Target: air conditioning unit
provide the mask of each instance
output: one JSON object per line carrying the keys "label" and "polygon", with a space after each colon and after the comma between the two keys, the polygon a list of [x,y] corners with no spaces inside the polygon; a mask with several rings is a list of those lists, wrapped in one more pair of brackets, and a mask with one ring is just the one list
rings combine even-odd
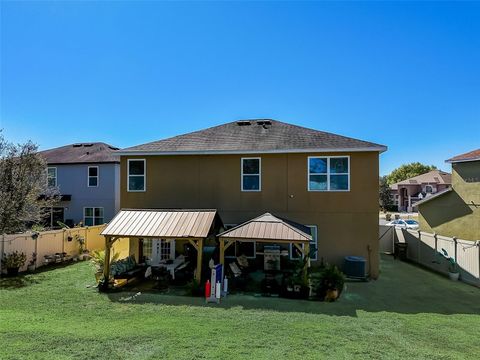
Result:
{"label": "air conditioning unit", "polygon": [[366,261],[364,257],[358,256],[346,256],[344,259],[344,271],[345,275],[349,278],[358,279],[363,279],[363,280],[367,278],[366,269]]}

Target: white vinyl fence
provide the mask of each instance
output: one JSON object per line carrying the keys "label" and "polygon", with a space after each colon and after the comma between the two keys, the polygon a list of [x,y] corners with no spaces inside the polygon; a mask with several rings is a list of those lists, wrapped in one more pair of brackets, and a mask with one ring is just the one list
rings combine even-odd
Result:
{"label": "white vinyl fence", "polygon": [[447,237],[420,231],[401,229],[381,225],[379,231],[380,251],[386,253],[393,253],[394,247],[394,242],[403,242],[408,244],[407,253],[408,260],[415,262],[421,265],[443,274],[448,274],[448,262],[443,256],[438,253],[443,249],[447,251],[448,255],[454,258],[457,262],[460,274],[460,280],[467,283],[480,287],[480,241],[470,241]]}

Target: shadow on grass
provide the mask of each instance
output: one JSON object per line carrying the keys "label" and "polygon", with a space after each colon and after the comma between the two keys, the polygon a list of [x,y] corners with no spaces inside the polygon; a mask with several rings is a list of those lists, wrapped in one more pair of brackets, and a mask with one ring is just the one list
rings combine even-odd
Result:
{"label": "shadow on grass", "polygon": [[346,287],[340,299],[334,303],[266,297],[260,297],[244,294],[235,294],[223,299],[221,304],[205,304],[204,298],[198,298],[182,295],[176,291],[171,291],[164,293],[144,292],[140,287],[127,291],[112,292],[107,295],[111,301],[135,304],[143,304],[148,303],[177,306],[191,306],[212,307],[228,309],[233,308],[249,310],[263,310],[283,312],[295,312],[356,317],[358,311],[375,312],[389,312],[405,314],[431,313],[448,315],[457,314],[480,314],[480,289],[460,282],[453,282],[442,276],[411,264],[395,260],[390,256],[382,255],[381,262],[381,275],[379,280],[366,283],[360,282],[347,282]]}
{"label": "shadow on grass", "polygon": [[0,289],[11,290],[26,287],[31,285],[40,283],[40,281],[36,278],[26,275],[17,275],[19,276],[11,277],[4,277],[0,278]]}
{"label": "shadow on grass", "polygon": [[72,261],[68,261],[70,262],[56,263],[52,264],[43,266],[38,268],[34,271],[30,272],[23,272],[16,276],[11,277],[7,275],[0,277],[0,289],[11,290],[29,286],[35,284],[41,283],[42,278],[42,274],[50,272],[56,270],[68,267],[76,263]]}

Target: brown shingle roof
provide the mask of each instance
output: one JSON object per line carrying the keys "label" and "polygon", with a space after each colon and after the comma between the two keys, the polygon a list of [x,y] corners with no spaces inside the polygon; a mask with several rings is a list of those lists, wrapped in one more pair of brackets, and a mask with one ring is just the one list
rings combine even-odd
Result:
{"label": "brown shingle roof", "polygon": [[46,160],[48,164],[64,164],[87,163],[112,163],[119,162],[119,157],[116,153],[117,148],[105,143],[98,142],[94,143],[82,143],[72,144],[60,147],[39,152],[40,155]]}
{"label": "brown shingle roof", "polygon": [[395,184],[391,185],[391,189],[397,189],[399,185],[419,185],[423,183],[426,184],[451,184],[451,174],[440,170],[433,170],[429,172],[402,181]]}
{"label": "brown shingle roof", "polygon": [[459,155],[458,155],[447,160],[446,161],[446,162],[451,163],[459,162],[476,161],[480,160],[480,149],[478,149]]}
{"label": "brown shingle roof", "polygon": [[124,149],[119,153],[124,154],[147,153],[167,154],[190,153],[246,153],[265,152],[340,151],[385,151],[386,147],[382,145],[325,132],[302,127],[274,120],[263,119],[245,120],[232,122],[198,131]]}

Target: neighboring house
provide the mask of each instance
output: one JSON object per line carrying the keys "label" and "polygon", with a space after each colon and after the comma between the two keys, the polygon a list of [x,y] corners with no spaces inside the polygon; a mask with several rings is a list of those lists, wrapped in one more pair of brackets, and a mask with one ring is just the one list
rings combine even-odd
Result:
{"label": "neighboring house", "polygon": [[416,204],[419,212],[419,221],[421,230],[451,237],[455,237],[466,240],[480,240],[480,149],[459,155],[445,161],[452,164],[452,188],[443,191],[429,198],[424,199]]}
{"label": "neighboring house", "polygon": [[[379,154],[386,150],[385,146],[267,119],[237,121],[190,133],[121,150],[121,192],[120,203],[122,208],[143,209],[215,209],[228,229],[265,214],[258,228],[262,233],[272,226],[285,226],[278,222],[290,223],[294,233],[304,234],[307,230],[311,237],[311,258],[313,262],[325,261],[342,265],[344,256],[355,255],[366,257],[372,278],[378,276],[378,198]],[[250,241],[242,240],[225,250],[225,258],[243,255],[263,265],[264,243],[254,237],[265,239],[266,235],[254,233]],[[162,241],[153,243],[156,258],[173,257],[171,247]],[[288,235],[281,244],[282,254],[293,259],[300,257],[299,246],[287,245]],[[148,241],[136,241],[133,246],[143,247],[133,252],[152,257],[152,239]],[[112,231],[105,234],[119,236],[129,234]],[[151,237],[149,226],[138,224]],[[177,252],[184,251],[177,243]],[[182,232],[184,237],[190,236],[188,232]]]}
{"label": "neighboring house", "polygon": [[58,227],[58,220],[70,226],[81,223],[87,226],[97,225],[109,222],[119,209],[119,174],[120,170],[119,159],[114,152],[119,149],[104,143],[96,143],[81,143],[68,145],[43,151],[39,153],[47,162],[47,179],[49,187],[58,187],[61,195],[61,200],[56,207],[51,209],[50,216],[45,222],[48,227]]}
{"label": "neighboring house", "polygon": [[391,192],[395,205],[398,206],[398,210],[412,212],[416,202],[429,197],[451,187],[451,174],[440,170],[432,170],[430,172],[413,177],[397,183],[390,186]]}

